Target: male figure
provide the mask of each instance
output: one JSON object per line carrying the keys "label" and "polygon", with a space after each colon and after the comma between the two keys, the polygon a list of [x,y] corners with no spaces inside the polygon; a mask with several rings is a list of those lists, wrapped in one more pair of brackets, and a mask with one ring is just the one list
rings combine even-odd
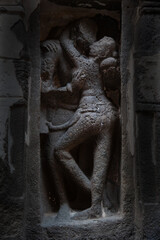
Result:
{"label": "male figure", "polygon": [[[68,118],[72,116],[79,98],[79,94],[72,94],[70,91],[70,83],[67,84],[71,77],[70,74],[69,67],[64,58],[62,49],[58,40],[46,40],[42,45],[42,76],[41,74],[42,81],[42,109],[44,104],[47,105],[43,108],[47,109],[47,120],[53,122],[55,125],[57,122],[64,122],[65,120],[64,116]],[[60,168],[57,164],[53,155],[54,150],[55,146],[55,139],[58,139],[63,133],[64,127],[56,130],[61,130],[63,131],[51,132],[49,133],[47,146],[49,146],[48,155],[51,171],[54,177],[54,181],[56,186],[59,197],[60,205],[60,209],[58,215],[58,220],[62,220],[67,219],[69,212],[69,205],[66,197],[64,184],[63,183],[63,176],[60,175]],[[75,27],[77,30],[77,35],[74,40],[75,42],[78,37],[81,38],[77,41],[83,46],[85,41],[85,48],[81,50],[83,51],[88,48],[88,46],[96,40],[96,25],[93,20],[87,19],[82,19],[77,22],[72,26],[72,32]],[[61,86],[63,87],[54,88],[54,95],[51,89],[52,87]],[[88,31],[88,37],[89,38],[85,39],[87,29]],[[67,86],[64,86],[66,82]],[[88,190],[90,193],[90,188]],[[69,88],[67,91],[67,87]]]}

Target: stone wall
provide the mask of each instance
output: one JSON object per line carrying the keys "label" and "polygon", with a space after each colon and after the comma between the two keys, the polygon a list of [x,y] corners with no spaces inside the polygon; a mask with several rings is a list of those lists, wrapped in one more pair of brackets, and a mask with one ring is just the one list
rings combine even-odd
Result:
{"label": "stone wall", "polygon": [[[159,21],[160,5],[159,1],[129,0],[70,1],[42,0],[40,4],[38,0],[0,0],[0,23],[1,27],[0,36],[1,45],[0,50],[1,73],[0,88],[0,177],[0,209],[1,213],[0,230],[0,239],[9,240],[25,239],[29,240],[74,239],[78,240],[87,239],[109,239],[113,240],[122,239],[135,239],[160,240],[160,211],[159,134],[160,107],[159,86],[159,67],[160,63],[159,52],[160,45],[159,33],[160,25]],[[55,183],[52,178],[48,178],[49,174],[45,157],[47,133],[40,126],[46,116],[46,112],[41,110],[48,108],[41,92],[41,44],[47,40],[60,39],[58,34],[82,17],[97,20],[99,31],[99,37],[109,34],[117,40],[120,56],[121,86],[120,94],[122,101],[118,102],[121,130],[117,130],[121,139],[117,141],[119,146],[108,175],[106,188],[114,207],[114,214],[110,209],[104,217],[82,220],[70,220],[63,209],[61,221],[56,220],[56,215],[60,204],[57,199]],[[72,156],[79,156],[83,159],[92,157],[87,152],[85,146],[81,146],[81,154],[77,155],[76,149]],[[76,185],[67,182],[70,196],[70,202],[76,190]],[[80,192],[76,207],[80,205],[79,210],[89,203],[82,203],[83,196]],[[64,114],[60,113],[63,121],[71,116],[71,112],[65,112]],[[56,143],[59,136],[64,133],[61,132],[51,138]],[[85,143],[93,152],[91,144]],[[114,182],[114,176],[118,176],[119,180]],[[118,166],[115,171],[114,165]],[[58,203],[53,202],[55,198]]]}

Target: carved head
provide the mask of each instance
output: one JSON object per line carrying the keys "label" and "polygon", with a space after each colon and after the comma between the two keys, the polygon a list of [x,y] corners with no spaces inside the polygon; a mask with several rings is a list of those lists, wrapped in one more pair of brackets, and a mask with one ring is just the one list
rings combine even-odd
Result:
{"label": "carved head", "polygon": [[42,81],[49,81],[53,80],[53,76],[54,66],[60,55],[61,51],[60,45],[58,41],[56,40],[47,40],[41,44],[41,77]]}
{"label": "carved head", "polygon": [[90,46],[90,49],[89,56],[93,57],[99,60],[102,60],[106,58],[111,57],[115,54],[116,44],[113,38],[105,36],[106,37],[104,37],[98,41],[94,43]]}

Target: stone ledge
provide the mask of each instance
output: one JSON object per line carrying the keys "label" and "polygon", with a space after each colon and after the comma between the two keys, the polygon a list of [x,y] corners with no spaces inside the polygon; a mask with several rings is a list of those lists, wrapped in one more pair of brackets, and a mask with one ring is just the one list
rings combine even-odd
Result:
{"label": "stone ledge", "polygon": [[50,0],[50,1],[55,3],[59,5],[69,6],[74,7],[79,7],[90,8],[105,9],[105,8],[109,10],[117,10],[121,8],[121,0],[86,0],[88,1],[84,0],[75,0],[77,1],[69,0],[70,1],[66,0]]}

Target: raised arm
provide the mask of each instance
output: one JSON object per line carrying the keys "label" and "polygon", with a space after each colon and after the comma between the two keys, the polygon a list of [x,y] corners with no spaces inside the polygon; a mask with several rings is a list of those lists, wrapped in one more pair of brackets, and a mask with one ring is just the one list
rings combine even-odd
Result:
{"label": "raised arm", "polygon": [[69,29],[66,29],[62,34],[60,38],[60,42],[62,46],[62,47],[66,53],[69,57],[75,67],[78,67],[81,61],[83,61],[83,57],[75,47],[74,44],[73,39],[72,41],[69,37]]}

